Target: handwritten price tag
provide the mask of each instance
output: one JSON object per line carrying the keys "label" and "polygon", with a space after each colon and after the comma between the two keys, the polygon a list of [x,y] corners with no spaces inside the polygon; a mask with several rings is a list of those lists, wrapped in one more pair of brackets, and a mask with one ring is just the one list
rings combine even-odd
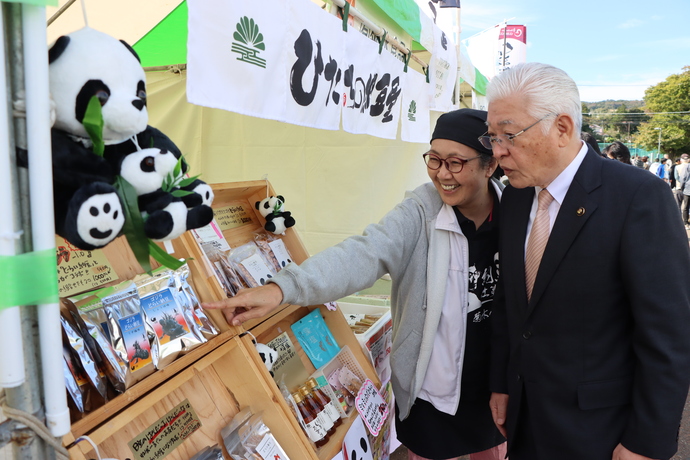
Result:
{"label": "handwritten price tag", "polygon": [[355,401],[355,407],[360,414],[368,430],[373,436],[377,436],[380,430],[387,418],[389,409],[387,404],[371,380],[367,379],[364,383],[359,391]]}

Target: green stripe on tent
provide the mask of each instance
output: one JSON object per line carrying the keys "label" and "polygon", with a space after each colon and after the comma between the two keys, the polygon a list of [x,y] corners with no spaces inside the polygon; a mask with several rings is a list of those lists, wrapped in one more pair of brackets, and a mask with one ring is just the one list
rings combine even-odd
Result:
{"label": "green stripe on tent", "polygon": [[373,0],[371,1],[384,11],[388,16],[408,33],[415,41],[419,42],[421,35],[420,9],[414,0]]}
{"label": "green stripe on tent", "polygon": [[188,11],[186,1],[184,1],[143,37],[132,46],[140,57],[142,66],[147,67],[183,64],[187,63]]}
{"label": "green stripe on tent", "polygon": [[475,68],[475,84],[474,88],[476,92],[480,93],[482,95],[486,95],[486,92],[489,81],[480,71]]}

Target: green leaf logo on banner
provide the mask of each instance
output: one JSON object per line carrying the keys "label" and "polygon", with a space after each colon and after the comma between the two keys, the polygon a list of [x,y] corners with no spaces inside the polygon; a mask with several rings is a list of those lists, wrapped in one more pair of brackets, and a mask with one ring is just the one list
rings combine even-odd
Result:
{"label": "green leaf logo on banner", "polygon": [[413,122],[416,121],[415,115],[416,115],[417,108],[416,101],[412,100],[409,107],[408,112],[408,119]]}
{"label": "green leaf logo on banner", "polygon": [[258,56],[260,50],[265,50],[265,45],[263,39],[263,35],[259,32],[259,28],[252,18],[245,16],[240,19],[236,26],[236,30],[233,34],[233,38],[238,42],[232,42],[231,51],[239,54],[238,60],[264,68],[266,68],[266,60]]}

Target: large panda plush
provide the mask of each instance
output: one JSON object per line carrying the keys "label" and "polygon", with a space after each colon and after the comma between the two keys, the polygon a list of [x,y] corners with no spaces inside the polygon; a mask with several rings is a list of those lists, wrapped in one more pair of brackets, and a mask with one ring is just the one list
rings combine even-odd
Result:
{"label": "large panda plush", "polygon": [[[156,194],[157,200],[139,199],[148,205],[143,213],[146,237],[160,241],[174,238],[189,229],[208,225],[214,216],[210,207],[213,195],[208,185],[198,180],[186,188],[190,193],[182,199],[173,196],[171,190],[163,191],[161,185],[181,156],[181,152],[165,134],[148,125],[145,75],[137,55],[129,45],[95,29],[85,28],[55,40],[49,51],[50,92],[55,105],[55,121],[52,132],[54,190],[56,232],[77,247],[89,250],[105,246],[117,237],[123,229],[126,214],[115,186],[117,175],[125,178],[140,195]],[[88,103],[96,96],[102,115],[102,140],[105,145],[102,157],[95,154],[91,137],[84,124]],[[147,165],[140,163],[134,168],[134,158],[142,160],[149,157],[155,169],[144,171]],[[183,163],[182,172],[188,167]]]}

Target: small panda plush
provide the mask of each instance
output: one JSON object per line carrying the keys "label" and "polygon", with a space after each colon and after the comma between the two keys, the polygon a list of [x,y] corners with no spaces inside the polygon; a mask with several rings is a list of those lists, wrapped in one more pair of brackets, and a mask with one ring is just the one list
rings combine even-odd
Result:
{"label": "small panda plush", "polygon": [[[153,147],[137,151],[124,157],[121,164],[120,175],[132,185],[137,193],[139,208],[144,219],[144,231],[147,236],[155,241],[159,241],[176,238],[191,228],[196,228],[209,224],[213,217],[213,212],[210,206],[203,204],[201,196],[192,192],[185,197],[176,197],[171,193],[160,189],[166,177],[172,173],[178,161],[173,154],[166,150]],[[198,197],[198,204],[190,206],[183,200],[188,197],[194,197]]]}
{"label": "small panda plush", "polygon": [[253,341],[256,348],[269,373],[273,376],[272,368],[277,359],[279,355],[277,351],[264,344]]}
{"label": "small panda plush", "polygon": [[266,220],[265,229],[273,233],[282,235],[285,234],[286,229],[295,225],[295,220],[289,211],[283,211],[285,199],[280,195],[276,196],[270,196],[262,200],[255,203],[255,207]]}

